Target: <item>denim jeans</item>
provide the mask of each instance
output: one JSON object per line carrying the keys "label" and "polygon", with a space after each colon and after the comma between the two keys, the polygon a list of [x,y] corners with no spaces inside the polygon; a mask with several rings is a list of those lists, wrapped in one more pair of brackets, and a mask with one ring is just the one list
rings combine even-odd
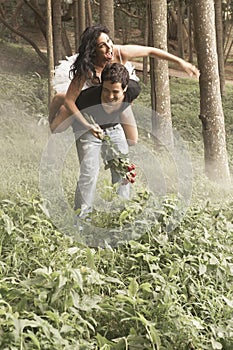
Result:
{"label": "denim jeans", "polygon": [[[93,136],[90,132],[87,132],[76,140],[76,144],[80,166],[80,173],[75,194],[75,203],[74,210],[81,209],[81,216],[92,211],[92,208],[94,199],[99,172],[100,162],[100,153],[104,160],[105,158],[103,143],[101,140]],[[117,124],[116,126],[105,129],[105,134],[109,136],[120,152],[124,154],[128,154],[128,144],[123,130],[120,124]],[[112,181],[113,184],[119,182],[118,193],[121,197],[128,199],[130,191],[130,184],[122,184],[122,177],[112,169],[110,169]]]}

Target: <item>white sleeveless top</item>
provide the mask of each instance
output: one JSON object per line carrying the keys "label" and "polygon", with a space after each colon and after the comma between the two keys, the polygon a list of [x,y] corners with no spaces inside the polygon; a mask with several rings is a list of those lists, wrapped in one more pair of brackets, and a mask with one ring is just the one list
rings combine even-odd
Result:
{"label": "white sleeveless top", "polygon": [[[60,60],[58,65],[55,67],[54,76],[52,83],[54,90],[58,93],[65,93],[67,90],[70,84],[71,80],[69,77],[69,72],[71,67],[76,59],[78,54],[76,54],[69,57],[67,55],[65,60]],[[135,69],[131,62],[127,61],[124,65],[127,69],[132,80],[139,81],[139,78],[136,76]],[[87,80],[84,84],[82,90],[84,90],[94,85],[91,81],[92,80]],[[122,62],[122,58],[120,50],[120,46],[118,46],[118,52],[120,59],[120,63],[123,64]]]}

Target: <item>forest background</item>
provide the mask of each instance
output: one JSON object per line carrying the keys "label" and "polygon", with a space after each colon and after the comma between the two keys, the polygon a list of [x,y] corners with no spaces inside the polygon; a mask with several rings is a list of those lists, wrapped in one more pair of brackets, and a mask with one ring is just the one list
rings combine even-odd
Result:
{"label": "forest background", "polygon": [[[47,122],[48,106],[48,65],[20,35],[1,24],[0,58],[1,100],[1,133],[0,143],[1,155],[0,214],[1,244],[0,301],[1,305],[0,322],[0,349],[172,349],[233,349],[233,292],[232,288],[233,268],[232,242],[233,238],[233,218],[232,214],[233,194],[231,184],[211,182],[204,172],[204,150],[202,134],[202,124],[199,118],[199,104],[200,94],[198,81],[183,76],[174,65],[170,65],[171,106],[173,129],[178,132],[191,160],[193,171],[191,182],[191,195],[184,209],[177,192],[168,180],[166,194],[160,198],[160,207],[155,207],[145,187],[138,187],[134,198],[128,204],[111,215],[107,211],[95,218],[98,225],[106,227],[110,233],[126,231],[129,224],[139,226],[142,234],[138,240],[132,239],[117,247],[93,248],[87,247],[76,240],[74,235],[66,235],[53,224],[39,190],[39,177],[42,155],[50,135]],[[138,6],[138,13],[142,10],[141,2],[115,1],[115,9],[121,7],[116,16],[115,41],[121,43],[144,43],[142,23],[136,10],[129,16],[129,7]],[[46,53],[46,40],[27,3],[43,5],[43,1],[1,1],[2,8],[14,15],[18,3],[20,10],[15,17],[15,29],[29,37],[42,53]],[[225,92],[222,99],[225,119],[226,137],[230,174],[233,166],[232,113],[232,55],[230,50],[232,43],[230,16],[227,26],[225,40]],[[78,165],[74,146],[67,157],[62,176],[67,201],[72,203]],[[142,92],[135,107],[136,113],[146,109],[151,102],[150,76],[142,73],[143,62],[138,60],[135,64],[141,80]],[[178,23],[171,19],[178,11],[177,2],[169,1],[170,10],[176,11],[169,15],[169,50],[179,55]],[[145,131],[152,121],[141,114],[137,120],[140,127],[140,142],[149,150],[153,146]],[[73,54],[75,47],[73,29],[67,3],[64,10],[62,22],[71,43]],[[99,21],[99,6],[97,2],[87,1],[91,6],[94,23]],[[184,46],[184,58],[190,59],[188,46]],[[109,183],[101,196],[109,197]],[[167,229],[171,221],[174,226],[173,231]],[[166,167],[165,176],[173,176]],[[185,215],[178,216],[181,207]],[[196,63],[195,48],[192,60]],[[161,158],[155,149],[156,160]],[[152,165],[151,172],[157,171]]]}

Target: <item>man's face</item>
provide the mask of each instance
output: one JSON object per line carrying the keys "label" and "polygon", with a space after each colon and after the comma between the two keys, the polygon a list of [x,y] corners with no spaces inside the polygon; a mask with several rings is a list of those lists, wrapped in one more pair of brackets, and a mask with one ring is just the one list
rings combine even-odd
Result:
{"label": "man's face", "polygon": [[102,85],[101,101],[103,104],[107,104],[110,107],[118,107],[119,105],[119,103],[123,102],[124,98],[125,90],[126,92],[127,86],[124,90],[122,87],[122,84],[119,82],[113,83],[110,81],[104,81]]}

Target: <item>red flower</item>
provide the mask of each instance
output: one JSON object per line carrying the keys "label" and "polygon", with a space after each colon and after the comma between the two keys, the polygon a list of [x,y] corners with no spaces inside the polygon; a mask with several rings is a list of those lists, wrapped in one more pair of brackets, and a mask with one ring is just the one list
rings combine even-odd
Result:
{"label": "red flower", "polygon": [[129,172],[130,171],[131,171],[135,169],[136,168],[134,164],[131,164],[127,166]]}
{"label": "red flower", "polygon": [[136,172],[134,172],[130,171],[132,172],[127,172],[126,174],[126,178],[129,182],[134,183],[135,182]]}

